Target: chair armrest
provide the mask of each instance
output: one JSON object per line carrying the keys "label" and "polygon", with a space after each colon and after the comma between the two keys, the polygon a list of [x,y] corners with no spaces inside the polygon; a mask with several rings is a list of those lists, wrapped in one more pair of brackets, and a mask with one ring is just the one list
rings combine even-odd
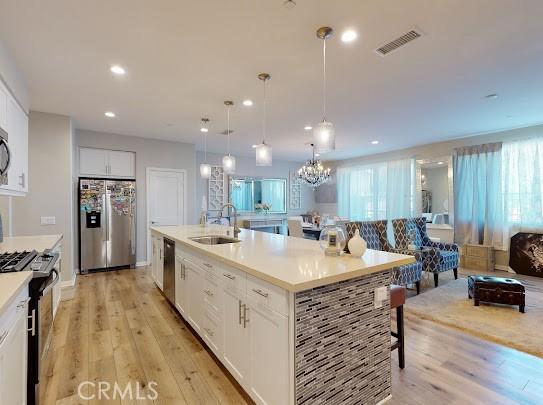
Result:
{"label": "chair armrest", "polygon": [[394,253],[406,255],[410,255],[415,257],[416,261],[422,262],[424,257],[423,256],[423,252],[414,250],[392,248],[389,252]]}
{"label": "chair armrest", "polygon": [[458,252],[459,250],[458,245],[455,243],[451,243],[435,242],[431,241],[427,246],[428,247],[446,251],[454,251]]}

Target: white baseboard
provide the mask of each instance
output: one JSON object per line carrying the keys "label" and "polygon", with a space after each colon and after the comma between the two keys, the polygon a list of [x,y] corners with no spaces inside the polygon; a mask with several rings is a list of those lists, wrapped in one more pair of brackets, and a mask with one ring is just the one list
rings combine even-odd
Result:
{"label": "white baseboard", "polygon": [[392,399],[392,395],[391,394],[389,395],[385,398],[377,403],[377,405],[381,405],[386,403],[387,402],[391,399]]}
{"label": "white baseboard", "polygon": [[75,292],[76,275],[74,274],[73,280],[63,281],[60,283],[61,291],[61,301],[69,300],[73,299]]}
{"label": "white baseboard", "polygon": [[136,267],[144,267],[149,265],[150,264],[146,261],[139,261],[141,262],[136,262]]}

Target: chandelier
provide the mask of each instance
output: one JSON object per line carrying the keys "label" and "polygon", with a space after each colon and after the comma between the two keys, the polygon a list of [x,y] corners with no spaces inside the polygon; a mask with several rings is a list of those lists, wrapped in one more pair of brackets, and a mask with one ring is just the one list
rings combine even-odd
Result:
{"label": "chandelier", "polygon": [[315,148],[314,144],[311,144],[312,150],[312,159],[307,161],[298,171],[296,175],[296,180],[309,186],[315,189],[330,179],[330,174],[331,168],[323,168],[321,161],[315,159]]}

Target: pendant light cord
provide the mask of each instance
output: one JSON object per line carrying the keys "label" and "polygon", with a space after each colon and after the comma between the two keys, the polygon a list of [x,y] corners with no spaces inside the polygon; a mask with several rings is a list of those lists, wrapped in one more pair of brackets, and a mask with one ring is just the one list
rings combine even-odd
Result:
{"label": "pendant light cord", "polygon": [[204,162],[207,162],[207,133],[205,133],[204,136]]}
{"label": "pendant light cord", "polygon": [[323,41],[323,119],[326,120],[326,38],[324,38]]}
{"label": "pendant light cord", "polygon": [[230,157],[230,106],[228,106],[227,109],[227,153]]}
{"label": "pendant light cord", "polygon": [[266,118],[267,106],[266,87],[266,80],[263,80],[263,91],[264,95],[263,108],[262,130],[263,138],[262,143],[264,144],[265,143],[266,135]]}

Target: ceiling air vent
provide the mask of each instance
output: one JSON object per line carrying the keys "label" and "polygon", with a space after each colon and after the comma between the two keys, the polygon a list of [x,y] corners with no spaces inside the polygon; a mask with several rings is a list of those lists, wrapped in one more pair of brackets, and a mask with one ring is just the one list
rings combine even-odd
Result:
{"label": "ceiling air vent", "polygon": [[424,35],[420,30],[413,29],[405,34],[387,43],[380,47],[375,50],[380,56],[385,56],[408,44],[410,42]]}

